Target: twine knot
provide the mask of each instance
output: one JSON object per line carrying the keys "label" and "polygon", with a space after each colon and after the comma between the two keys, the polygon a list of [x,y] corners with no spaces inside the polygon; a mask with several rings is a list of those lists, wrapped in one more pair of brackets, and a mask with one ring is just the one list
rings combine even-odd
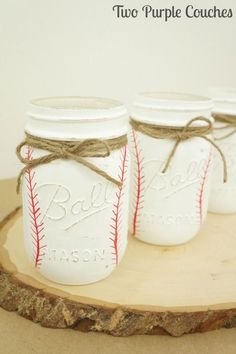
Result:
{"label": "twine knot", "polygon": [[[162,170],[162,174],[166,172],[175,154],[178,147],[181,142],[192,138],[197,137],[201,138],[209,142],[219,153],[222,159],[224,170],[224,182],[228,181],[227,180],[227,166],[225,157],[223,153],[220,148],[216,145],[214,141],[207,136],[212,133],[213,128],[213,124],[211,120],[207,118],[203,117],[197,117],[190,120],[184,127],[168,126],[163,126],[146,123],[140,122],[133,119],[130,120],[130,123],[133,128],[141,133],[156,139],[171,139],[175,140],[174,145],[166,161]],[[193,122],[198,122],[201,121],[207,123],[202,126],[193,126]]]}
{"label": "twine knot", "polygon": [[61,158],[63,159],[67,159],[69,158],[69,154],[73,153],[73,149],[69,148],[68,147],[68,151],[64,148],[62,148],[60,152]]}
{"label": "twine knot", "polygon": [[[98,139],[88,139],[81,141],[63,141],[40,138],[26,133],[26,139],[16,147],[16,153],[19,160],[25,165],[22,169],[17,179],[17,193],[19,193],[22,175],[29,169],[42,165],[47,164],[57,159],[72,160],[83,165],[119,187],[121,187],[122,183],[108,174],[104,171],[86,159],[86,157],[95,157],[104,158],[110,156],[111,151],[119,149],[127,144],[127,136],[125,135],[115,138],[106,140]],[[49,153],[40,157],[30,159],[23,157],[21,153],[24,146],[27,146],[49,152]]]}

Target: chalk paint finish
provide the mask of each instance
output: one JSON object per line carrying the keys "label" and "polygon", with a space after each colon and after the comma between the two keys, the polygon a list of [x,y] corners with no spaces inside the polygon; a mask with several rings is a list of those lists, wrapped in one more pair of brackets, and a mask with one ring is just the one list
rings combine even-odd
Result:
{"label": "chalk paint finish", "polygon": [[[131,185],[129,223],[129,230],[134,237],[145,242],[160,245],[175,245],[185,243],[197,235],[206,217],[210,190],[210,184],[214,152],[210,143],[200,138],[195,138],[184,141],[179,145],[169,167],[165,173],[161,172],[165,162],[174,144],[174,140],[164,139],[155,139],[131,129],[130,134],[131,164]],[[150,124],[176,126],[180,127],[186,125],[189,120],[199,116],[210,118],[210,112],[212,104],[209,99],[189,95],[173,94],[147,94],[139,95],[134,103],[131,115],[133,119]]]}
{"label": "chalk paint finish", "polygon": [[[112,151],[109,157],[101,158],[88,158],[91,162],[123,184],[119,187],[75,161],[58,159],[48,164],[27,170],[22,180],[23,207],[26,251],[32,263],[42,275],[53,281],[65,284],[86,284],[105,278],[118,266],[124,254],[126,248],[128,228],[128,189],[129,185],[128,150],[124,145],[121,149]],[[73,102],[77,106],[70,109],[67,105],[73,103],[65,99],[56,98],[56,103],[51,99],[44,99],[31,103],[29,110],[29,121],[26,127],[27,132],[41,137],[61,139],[63,131],[67,140],[74,139],[81,140],[91,138],[99,138],[99,134],[103,133],[100,138],[107,139],[126,134],[127,130],[127,111],[118,101],[88,98],[73,98]],[[48,153],[35,148],[26,147],[22,153],[29,159],[40,157]],[[66,129],[61,129],[61,125],[67,124]],[[50,103],[57,106],[50,107]]]}
{"label": "chalk paint finish", "polygon": [[[216,141],[224,154],[227,164],[228,179],[226,183],[222,183],[222,164],[219,156],[216,156],[213,166],[214,171],[212,181],[212,187],[210,196],[209,209],[212,212],[225,214],[236,213],[236,133],[223,139],[221,138],[229,134],[233,131],[235,131],[235,126],[222,129],[215,129],[213,134],[214,134],[215,139],[221,139]],[[212,88],[210,91],[214,104],[213,113],[221,115],[228,115],[234,118],[236,123],[236,89],[232,89]],[[225,126],[225,123],[215,122],[215,128],[221,128]]]}

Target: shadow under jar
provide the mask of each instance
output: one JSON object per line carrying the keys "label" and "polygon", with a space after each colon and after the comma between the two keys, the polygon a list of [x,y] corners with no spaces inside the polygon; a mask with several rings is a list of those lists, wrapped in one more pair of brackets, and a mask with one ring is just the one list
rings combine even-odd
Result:
{"label": "shadow under jar", "polygon": [[35,166],[29,164],[22,177],[22,187],[25,247],[30,260],[40,273],[50,280],[61,283],[78,285],[94,282],[105,278],[117,267],[125,252],[127,240],[128,188],[129,177],[127,163],[128,159],[127,142],[127,111],[124,105],[115,100],[89,97],[59,97],[34,99],[29,106],[28,115],[28,122],[25,127],[26,137],[25,146],[21,146],[20,153],[27,161],[56,154],[52,161]]}
{"label": "shadow under jar", "polygon": [[193,131],[210,138],[209,134],[203,133],[204,129],[207,133],[213,121],[211,117],[212,101],[204,97],[174,93],[145,93],[139,95],[133,103],[130,122],[131,126],[130,136],[131,162],[131,187],[129,229],[132,235],[138,239],[145,242],[158,245],[176,245],[184,243],[192,239],[199,231],[206,217],[207,213],[214,148],[210,142],[199,136],[186,138],[177,143],[178,134],[182,134],[185,128],[185,135]]}
{"label": "shadow under jar", "polygon": [[236,213],[236,89],[230,89],[217,88],[209,90],[214,104],[213,111],[213,116],[215,120],[213,134],[216,142],[223,152],[227,161],[228,179],[226,184],[222,182],[222,165],[218,156],[216,156],[213,167],[212,189],[211,190],[209,205],[209,211],[217,213],[227,214],[228,213]]}

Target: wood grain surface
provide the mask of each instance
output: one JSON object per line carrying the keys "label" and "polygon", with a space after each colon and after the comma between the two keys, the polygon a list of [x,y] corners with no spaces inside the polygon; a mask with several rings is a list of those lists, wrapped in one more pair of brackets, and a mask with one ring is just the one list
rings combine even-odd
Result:
{"label": "wood grain surface", "polygon": [[173,336],[180,336],[185,333],[202,332],[223,327],[229,328],[236,326],[236,259],[235,255],[236,243],[235,231],[236,227],[236,220],[235,216],[210,215],[202,231],[195,240],[185,245],[176,247],[157,247],[144,244],[130,237],[128,249],[124,259],[119,267],[109,278],[94,284],[83,286],[65,286],[53,283],[42,277],[28,261],[23,246],[23,232],[21,211],[16,211],[6,222],[2,223],[0,255],[1,268],[0,303],[3,308],[16,311],[23,316],[48,327],[61,328],[75,328],[84,331],[93,331],[110,333],[116,336],[126,336],[134,334],[169,334]]}

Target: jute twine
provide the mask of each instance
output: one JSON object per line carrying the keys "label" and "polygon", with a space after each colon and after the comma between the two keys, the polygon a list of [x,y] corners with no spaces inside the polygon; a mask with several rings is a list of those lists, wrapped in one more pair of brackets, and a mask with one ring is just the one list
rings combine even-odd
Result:
{"label": "jute twine", "polygon": [[[87,157],[95,157],[104,158],[110,155],[111,151],[119,149],[127,144],[127,135],[111,139],[104,140],[100,139],[88,139],[81,141],[64,141],[45,139],[30,135],[31,134],[26,133],[25,140],[17,146],[16,151],[17,156],[21,162],[25,165],[22,169],[17,179],[17,193],[19,193],[22,175],[28,170],[51,162],[58,159],[73,160],[85,166],[109,181],[120,187],[123,184],[92,163],[85,159]],[[21,154],[23,146],[28,146],[34,148],[50,152],[42,157],[28,159]]]}
{"label": "jute twine", "polygon": [[[222,159],[224,168],[224,182],[228,181],[227,180],[227,166],[225,157],[223,153],[219,147],[207,136],[212,133],[213,125],[210,119],[203,117],[197,117],[190,120],[184,127],[168,126],[160,126],[147,123],[140,122],[135,120],[131,118],[130,123],[134,130],[138,131],[153,138],[160,139],[174,139],[175,141],[174,145],[165,163],[163,168],[162,173],[166,172],[175,154],[178,147],[181,142],[192,138],[197,137],[201,138],[209,142],[219,153]],[[193,122],[198,122],[202,121],[208,124],[202,126],[192,126]]]}
{"label": "jute twine", "polygon": [[236,116],[219,114],[213,114],[213,116],[216,122],[225,123],[225,124],[220,127],[214,127],[214,130],[221,130],[230,129],[232,130],[228,133],[220,137],[214,139],[217,140],[222,140],[227,138],[235,134],[236,132]]}

